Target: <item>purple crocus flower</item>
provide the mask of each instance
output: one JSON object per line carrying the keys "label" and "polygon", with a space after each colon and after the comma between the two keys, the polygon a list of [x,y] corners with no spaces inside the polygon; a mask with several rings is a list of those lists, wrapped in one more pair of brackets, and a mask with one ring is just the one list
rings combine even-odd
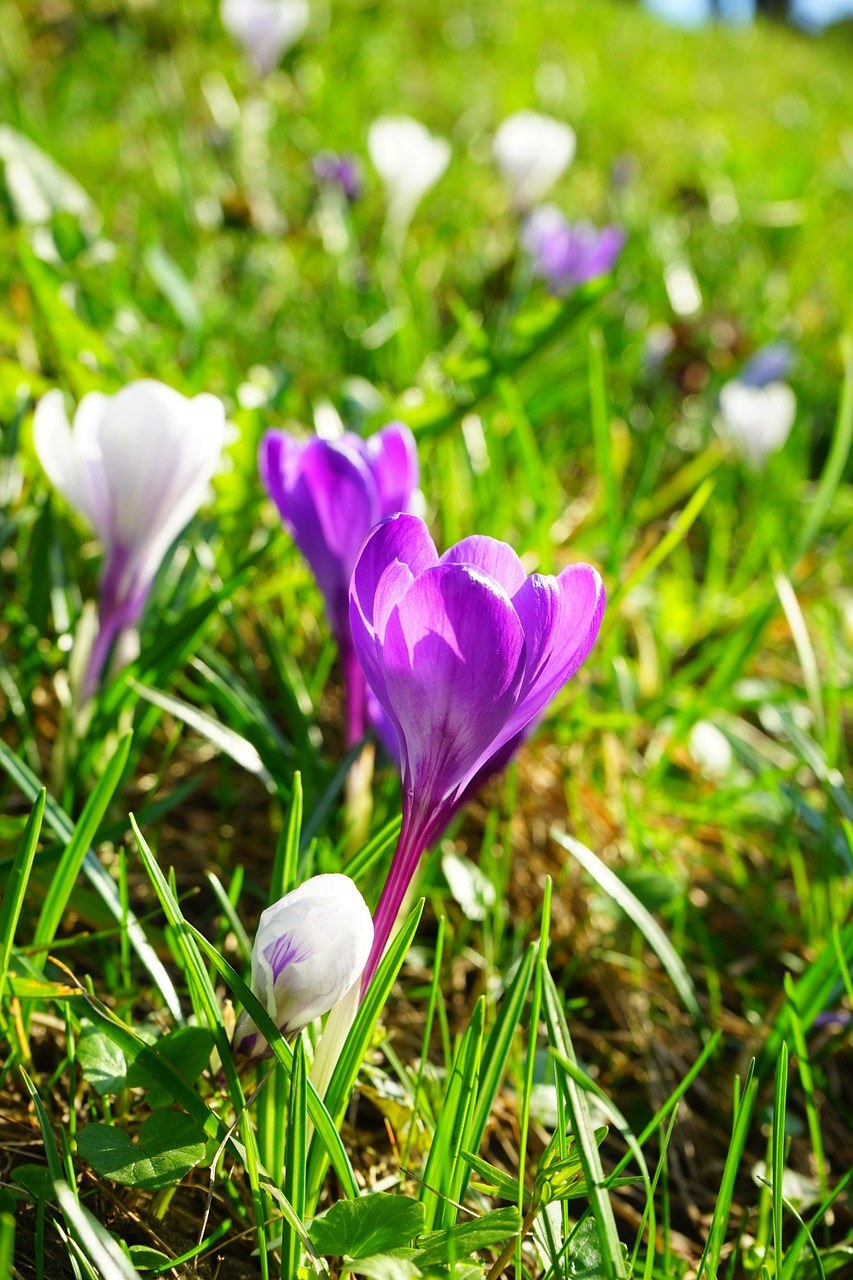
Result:
{"label": "purple crocus flower", "polygon": [[337,154],[327,151],[317,153],[312,162],[313,173],[318,182],[332,189],[338,190],[350,204],[354,202],[362,195],[364,181],[361,165],[357,157],[351,153]]}
{"label": "purple crocus flower", "polygon": [[334,442],[316,437],[302,443],[282,430],[271,430],[263,436],[258,457],[261,480],[314,574],[325,601],[327,615],[341,653],[347,698],[347,742],[353,746],[363,736],[367,711],[367,686],[351,642],[348,600],[349,583],[358,554],[370,530],[384,517],[410,509],[420,476],[414,437],[403,423],[393,422],[366,440],[349,432]]}
{"label": "purple crocus flower", "polygon": [[505,543],[483,536],[468,537],[440,557],[422,520],[404,513],[383,521],[367,540],[355,568],[350,589],[350,620],[354,647],[369,684],[397,732],[403,784],[403,823],[397,850],[374,917],[375,939],[363,978],[366,986],[375,970],[422,852],[434,841],[469,794],[473,783],[500,768],[554,695],[583,663],[597,636],[604,609],[604,588],[598,572],[584,563],[568,567],[559,576],[527,575],[517,554]]}
{"label": "purple crocus flower", "polygon": [[533,211],[526,221],[522,233],[522,245],[532,260],[534,274],[545,280],[550,293],[562,298],[581,284],[611,271],[625,241],[624,233],[616,227],[608,226],[600,229],[587,222],[569,223],[559,209],[552,205],[543,205]]}

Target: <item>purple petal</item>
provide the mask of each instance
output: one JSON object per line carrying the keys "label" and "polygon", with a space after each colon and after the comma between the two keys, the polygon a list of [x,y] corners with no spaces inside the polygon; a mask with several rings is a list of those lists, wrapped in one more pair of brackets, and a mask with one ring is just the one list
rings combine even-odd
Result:
{"label": "purple petal", "polygon": [[516,552],[504,542],[482,535],[472,535],[453,546],[441,557],[440,564],[454,563],[473,567],[497,581],[512,598],[526,580],[527,576],[521,561]]}
{"label": "purple petal", "polygon": [[529,659],[523,690],[514,712],[509,719],[504,740],[519,733],[542,713],[554,695],[574,674],[588,655],[598,635],[605,607],[605,593],[600,575],[591,566],[580,564],[567,567],[556,580],[558,595],[556,614],[551,625],[550,642],[547,638],[547,611],[550,606],[545,595],[537,595],[535,603],[527,596],[517,604],[525,629],[529,652],[534,656]]}
{"label": "purple petal", "polygon": [[369,470],[357,452],[340,443],[314,439],[303,445],[281,431],[270,431],[262,439],[259,457],[259,468],[263,482],[316,578],[325,599],[330,621],[339,643],[346,639],[348,585],[360,547],[379,515],[378,492]]}
{"label": "purple petal", "polygon": [[415,441],[410,429],[398,421],[390,424],[363,442],[362,455],[373,476],[379,495],[380,518],[408,510],[413,493],[419,486],[419,466]]}
{"label": "purple petal", "polygon": [[431,567],[416,578],[388,619],[383,648],[388,709],[401,728],[406,750],[404,785],[416,795],[423,809],[436,807],[464,785],[503,728],[517,698],[524,665],[524,633],[507,593],[498,584],[467,567],[450,564]]}

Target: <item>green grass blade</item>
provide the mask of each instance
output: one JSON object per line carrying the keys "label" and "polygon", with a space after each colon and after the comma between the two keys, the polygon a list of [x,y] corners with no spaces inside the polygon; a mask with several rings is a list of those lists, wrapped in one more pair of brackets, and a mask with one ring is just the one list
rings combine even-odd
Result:
{"label": "green grass blade", "polygon": [[685,965],[676,952],[663,930],[645,907],[618,877],[589,849],[571,836],[552,827],[550,834],[561,847],[572,855],[640,930],[664,967],[686,1007],[698,1024],[702,1024],[702,1016],[692,981]]}
{"label": "green grass blade", "polygon": [[64,1179],[54,1179],[54,1188],[56,1197],[69,1231],[95,1269],[101,1280],[138,1280],[139,1274],[106,1228],[77,1199],[69,1184]]}
{"label": "green grass blade", "polygon": [[301,773],[298,771],[293,774],[292,788],[287,823],[283,828],[277,846],[270,883],[269,904],[272,905],[296,886],[303,814],[303,790]]}
{"label": "green grass blade", "polygon": [[806,1115],[821,1192],[825,1196],[828,1192],[828,1174],[822,1136],[820,1119],[815,1095],[814,1078],[803,1024],[801,1020],[796,997],[796,989],[790,975],[786,973],[784,977],[784,988],[790,1008],[791,1028],[797,1059],[797,1065],[805,1099]]}
{"label": "green grass blade", "polygon": [[[613,1210],[607,1190],[598,1145],[584,1090],[577,1083],[573,1074],[565,1073],[564,1085],[572,1131],[574,1135],[577,1153],[580,1160],[599,1238],[601,1253],[607,1276],[612,1280],[627,1280],[626,1261],[619,1238]],[[544,993],[546,1018],[552,1045],[561,1059],[577,1068],[578,1064],[558,992],[550,971],[546,969],[544,976]]]}
{"label": "green grass blade", "polygon": [[[183,1016],[178,996],[168,972],[149,942],[136,916],[125,910],[115,883],[90,847],[85,856],[82,869],[113,917],[126,931],[129,939],[141,962],[162,994],[172,1016],[180,1022]],[[41,783],[22,761],[15,756],[0,738],[0,765],[33,804],[42,789]],[[45,805],[45,822],[66,845],[73,838],[75,826],[71,818],[49,795]]]}
{"label": "green grass blade", "polygon": [[808,514],[795,553],[795,560],[800,559],[810,547],[817,536],[829,511],[837,489],[843,478],[847,461],[853,441],[853,336],[845,335],[842,341],[842,356],[844,367],[844,380],[832,442],[816,494],[807,507]]}
{"label": "green grass blade", "polygon": [[36,962],[42,964],[46,961],[46,949],[53,940],[74,888],[85,857],[122,777],[128,759],[132,738],[129,732],[120,739],[113,756],[94,790],[89,797],[53,875],[40,915],[35,934],[35,946],[45,947],[45,954]]}
{"label": "green grass blade", "polygon": [[787,1045],[784,1041],[779,1052],[775,1085],[771,1142],[772,1166],[773,1239],[776,1275],[781,1274],[784,1258],[782,1227],[783,1215],[783,1179],[785,1164],[785,1124],[788,1066],[788,1052]]}
{"label": "green grass blade", "polygon": [[718,1273],[719,1264],[735,1193],[737,1175],[742,1161],[758,1090],[758,1080],[753,1059],[735,1106],[731,1140],[726,1158],[720,1187],[702,1256],[696,1274],[696,1280],[700,1280],[706,1274],[714,1280]]}
{"label": "green grass blade", "polygon": [[14,939],[38,843],[46,801],[46,790],[42,789],[30,814],[0,902],[0,1000],[3,993]]}
{"label": "green grass blade", "polygon": [[[306,1206],[307,1140],[307,1081],[303,1038],[300,1034],[294,1047],[285,1153],[284,1193],[298,1216],[304,1218]],[[283,1280],[297,1275],[300,1252],[300,1238],[286,1222],[283,1227],[281,1254]]]}

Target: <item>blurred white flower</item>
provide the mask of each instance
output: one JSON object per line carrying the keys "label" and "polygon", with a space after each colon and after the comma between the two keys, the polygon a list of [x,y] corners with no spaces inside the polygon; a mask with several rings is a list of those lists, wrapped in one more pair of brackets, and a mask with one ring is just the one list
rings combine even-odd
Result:
{"label": "blurred white flower", "polygon": [[724,385],[720,393],[720,415],[715,424],[720,435],[731,442],[753,468],[760,469],[765,463],[769,455],[781,448],[787,439],[793,425],[796,413],[796,398],[790,386],[781,382],[772,382],[761,387],[751,386],[733,379]]}
{"label": "blurred white flower", "polygon": [[70,425],[60,390],[49,391],[38,404],[34,418],[34,447],[47,476],[64,497],[86,519],[103,544],[99,631],[92,650],[83,689],[86,698],[94,691],[112,647],[126,629],[137,625],[152,583],[168,549],[202,504],[219,463],[227,434],[223,404],[209,393],[187,398],[156,380],[143,380],[129,384],[112,397],[94,391],[83,398]]}
{"label": "blurred white flower", "polygon": [[[291,1035],[338,1004],[356,984],[366,964],[373,940],[373,923],[367,905],[353,881],[345,875],[336,873],[314,876],[262,913],[253,947],[251,989],[284,1035]],[[235,1053],[254,1059],[262,1055],[268,1044],[245,1009],[238,1016],[232,1041]]]}
{"label": "blurred white flower", "polygon": [[276,67],[285,53],[302,37],[309,23],[310,11],[308,0],[222,0],[221,19],[225,28],[247,53],[259,75],[266,75]]}
{"label": "blurred white flower", "polygon": [[390,222],[405,226],[411,218],[419,202],[445,172],[451,158],[451,147],[447,140],[433,136],[423,124],[409,117],[402,116],[394,117],[379,117],[370,127],[368,134],[368,149],[371,160],[384,185],[388,201],[388,214]]}
{"label": "blurred white flower", "polygon": [[733,760],[732,748],[726,736],[711,721],[698,721],[693,727],[689,736],[688,748],[691,756],[702,771],[710,777],[717,778],[725,776],[731,768]]}
{"label": "blurred white flower", "polygon": [[573,160],[576,147],[576,137],[572,127],[551,117],[527,109],[513,114],[503,121],[496,131],[493,144],[493,153],[497,166],[512,189],[514,205],[520,210],[527,210],[542,199]]}

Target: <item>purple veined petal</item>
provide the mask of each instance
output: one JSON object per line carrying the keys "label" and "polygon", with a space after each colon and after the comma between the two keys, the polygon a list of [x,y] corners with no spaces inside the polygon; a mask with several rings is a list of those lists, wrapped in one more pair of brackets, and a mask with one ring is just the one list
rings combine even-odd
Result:
{"label": "purple veined petal", "polygon": [[504,588],[468,567],[450,564],[433,566],[417,576],[388,619],[383,645],[388,710],[399,724],[406,750],[404,786],[416,796],[424,811],[443,804],[464,786],[484,752],[500,733],[516,701],[524,669],[524,634],[518,617]]}
{"label": "purple veined petal", "polygon": [[353,605],[369,627],[373,629],[378,587],[385,573],[391,566],[404,566],[412,579],[439,563],[437,551],[425,525],[418,517],[401,513],[382,520],[372,532],[362,548],[352,577],[350,594]]}
{"label": "purple veined petal", "polygon": [[419,485],[419,467],[416,444],[411,431],[402,422],[392,422],[363,442],[363,457],[372,474],[378,490],[381,518],[408,510],[412,495]]}
{"label": "purple veined petal", "polygon": [[598,635],[605,607],[605,592],[600,575],[591,566],[579,564],[566,567],[556,579],[557,607],[549,627],[547,614],[551,606],[544,595],[537,598],[537,607],[531,607],[530,596],[522,591],[523,598],[517,606],[529,639],[528,646],[531,651],[538,645],[538,652],[531,660],[519,700],[507,723],[503,741],[520,733],[543,712],[554,695],[574,674],[588,655]]}
{"label": "purple veined petal", "polygon": [[441,564],[451,563],[471,566],[499,583],[512,598],[528,578],[518,554],[508,544],[484,535],[471,535],[447,550],[440,559]]}

